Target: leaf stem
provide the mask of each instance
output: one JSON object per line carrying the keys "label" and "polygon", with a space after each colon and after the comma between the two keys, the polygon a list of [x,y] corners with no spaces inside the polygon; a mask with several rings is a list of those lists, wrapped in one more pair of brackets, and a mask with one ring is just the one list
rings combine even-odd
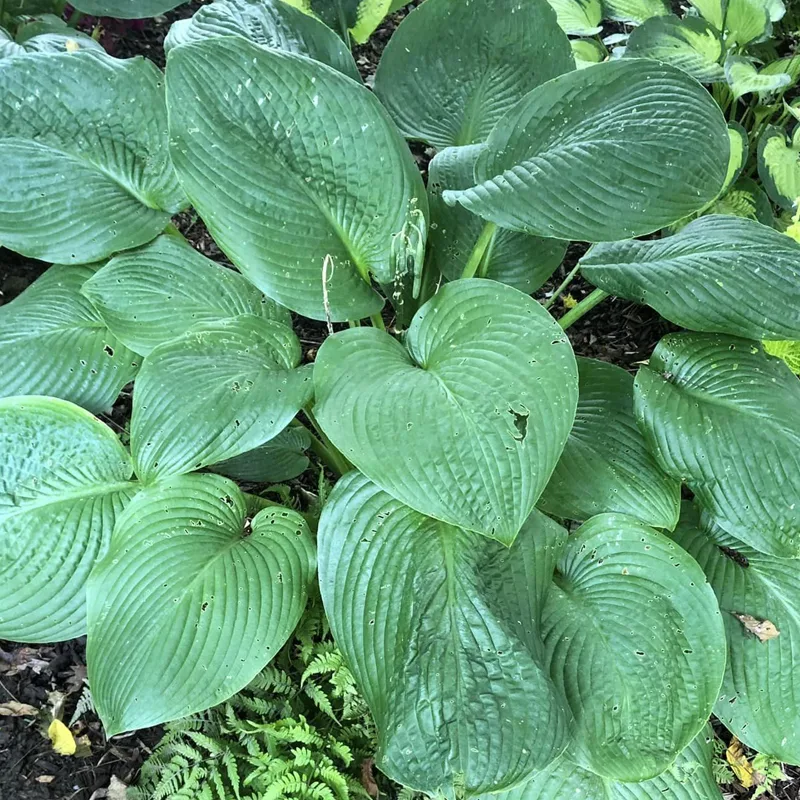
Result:
{"label": "leaf stem", "polygon": [[386,330],[384,322],[380,313],[370,315],[370,320],[373,326],[381,330]]}
{"label": "leaf stem", "polygon": [[475,276],[488,247],[495,233],[497,226],[491,222],[486,222],[470,255],[462,273],[461,278],[471,278]]}
{"label": "leaf stem", "polygon": [[332,443],[319,425],[313,413],[308,407],[303,410],[313,429],[311,430],[299,420],[294,420],[298,425],[305,428],[311,435],[311,449],[330,470],[340,477],[354,468],[350,463]]}
{"label": "leaf stem", "polygon": [[609,293],[600,289],[596,289],[582,300],[562,317],[558,321],[560,326],[565,330],[591,310],[602,301],[609,296]]}
{"label": "leaf stem", "polygon": [[543,305],[544,309],[549,309],[560,296],[571,282],[579,270],[579,264],[576,264],[574,268],[570,271],[552,295]]}

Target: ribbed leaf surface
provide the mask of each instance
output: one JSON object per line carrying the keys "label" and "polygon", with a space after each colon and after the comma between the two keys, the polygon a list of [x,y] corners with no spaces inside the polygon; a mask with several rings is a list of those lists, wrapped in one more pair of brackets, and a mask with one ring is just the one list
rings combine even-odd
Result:
{"label": "ribbed leaf surface", "polygon": [[639,25],[652,17],[663,16],[669,14],[669,9],[663,0],[602,0],[603,15],[610,19],[635,25]]}
{"label": "ribbed leaf surface", "polygon": [[547,0],[556,13],[559,25],[565,33],[575,36],[593,36],[602,30],[602,16],[603,10],[600,0]]}
{"label": "ribbed leaf surface", "polygon": [[306,470],[310,463],[305,451],[310,447],[311,441],[310,434],[302,428],[289,427],[272,439],[259,447],[227,460],[218,463],[213,466],[213,471],[243,481],[276,483],[296,477]]}
{"label": "ribbed leaf surface", "polygon": [[323,21],[345,39],[353,38],[356,43],[362,44],[366,42],[384,18],[393,9],[391,0],[285,0],[290,4]]}
{"label": "ribbed leaf surface", "polygon": [[86,14],[124,19],[141,19],[153,17],[163,14],[181,4],[185,0],[78,0],[72,5],[80,11]]}
{"label": "ribbed leaf surface", "polygon": [[785,131],[769,125],[759,139],[758,152],[758,173],[772,201],[781,207],[790,210],[794,209],[800,196],[800,132],[795,131],[792,141],[788,143]]}

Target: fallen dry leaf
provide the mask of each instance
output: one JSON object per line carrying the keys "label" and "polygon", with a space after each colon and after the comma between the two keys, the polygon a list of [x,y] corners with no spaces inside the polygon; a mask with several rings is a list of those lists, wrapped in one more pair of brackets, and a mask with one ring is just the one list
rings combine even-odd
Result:
{"label": "fallen dry leaf", "polygon": [[52,648],[35,648],[24,646],[9,652],[0,649],[0,673],[12,676],[30,668],[37,675],[49,667],[49,662],[42,657],[52,657]]}
{"label": "fallen dry leaf", "polygon": [[71,694],[82,691],[87,677],[87,667],[82,664],[74,664],[69,669],[69,675],[67,679],[67,694]]}
{"label": "fallen dry leaf", "polygon": [[127,785],[116,776],[112,776],[110,782],[107,792],[107,800],[126,800],[127,796]]}
{"label": "fallen dry leaf", "polygon": [[10,701],[5,703],[0,704],[0,716],[11,716],[15,717],[28,716],[36,716],[38,713],[38,709],[30,705],[14,701]]}
{"label": "fallen dry leaf", "polygon": [[756,636],[762,643],[778,637],[781,633],[774,624],[768,620],[760,620],[748,614],[744,614],[732,613],[736,617],[746,630]]}
{"label": "fallen dry leaf", "polygon": [[754,784],[754,771],[751,763],[744,752],[744,747],[735,735],[726,751],[726,758],[733,771],[742,787],[747,788],[751,788]]}
{"label": "fallen dry leaf", "polygon": [[55,779],[55,775],[42,775],[35,778],[36,782],[44,784],[49,784]]}
{"label": "fallen dry leaf", "polygon": [[54,751],[61,755],[73,755],[77,748],[77,744],[73,735],[67,726],[59,719],[54,719],[50,724],[48,731],[48,735],[52,743]]}
{"label": "fallen dry leaf", "polygon": [[377,798],[379,794],[379,788],[374,777],[373,770],[374,760],[371,758],[367,758],[362,762],[361,769],[362,784],[367,793],[373,798]]}

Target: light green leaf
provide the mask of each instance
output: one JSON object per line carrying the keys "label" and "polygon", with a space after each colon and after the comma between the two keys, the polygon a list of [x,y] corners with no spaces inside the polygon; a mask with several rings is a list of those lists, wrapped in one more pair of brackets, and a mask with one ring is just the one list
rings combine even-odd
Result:
{"label": "light green leaf", "polygon": [[437,148],[474,144],[485,140],[496,122],[533,88],[575,67],[568,39],[557,23],[555,14],[546,0],[486,0],[480,3],[465,3],[460,0],[427,0],[404,19],[384,50],[375,78],[375,91],[405,136],[423,141]]}
{"label": "light green leaf", "polygon": [[542,514],[534,511],[510,549],[488,539],[425,517],[397,501],[354,471],[338,483],[323,511],[318,534],[320,587],[331,629],[377,722],[379,734],[377,764],[390,778],[433,796],[455,797],[456,787],[467,796],[511,787],[551,761],[565,746],[566,715],[561,700],[543,666],[539,630],[542,603],[566,532]]}
{"label": "light green leaf", "polygon": [[[241,38],[227,37],[179,47],[169,54],[167,70],[173,157],[189,196],[218,244],[250,281],[275,301],[313,319],[345,320],[368,316],[379,311],[384,302],[367,281],[370,275],[393,291],[395,282],[411,284],[420,275],[427,205],[420,174],[406,144],[372,93],[331,68],[300,56],[267,50]],[[403,244],[415,228],[415,245],[408,251]],[[331,261],[323,293],[323,264]]]}
{"label": "light green leaf", "polygon": [[[681,522],[673,537],[693,555],[705,572],[717,596],[725,624],[728,641],[728,662],[722,687],[714,712],[729,729],[748,746],[792,764],[800,763],[800,692],[797,685],[797,672],[792,667],[800,638],[800,576],[796,561],[767,556],[743,544],[723,531],[704,515],[702,520],[695,509],[685,503]],[[737,615],[750,615],[759,621],[769,621],[779,630],[779,636],[762,642],[739,621]]]}
{"label": "light green leaf", "polygon": [[796,128],[792,142],[788,142],[784,131],[774,126],[767,126],[759,139],[758,150],[758,173],[771,200],[783,209],[791,210],[795,208],[800,198],[800,125]]}
{"label": "light green leaf", "polygon": [[567,750],[570,759],[606,778],[624,781],[645,781],[666,770],[705,725],[717,695],[725,665],[724,628],[714,595],[697,563],[674,542],[629,516],[605,513],[593,518],[572,535],[556,567],[555,585],[548,595],[542,618],[542,630],[551,676],[566,696],[574,718],[572,729],[574,740]]}
{"label": "light green leaf", "polygon": [[137,475],[145,483],[164,476],[184,473],[231,458],[261,445],[282,431],[312,396],[311,367],[296,369],[302,356],[299,342],[291,329],[280,323],[248,315],[231,319],[199,324],[183,335],[157,347],[145,358],[135,386],[131,430],[131,447]]}
{"label": "light green leaf", "polygon": [[737,122],[730,122],[727,124],[730,144],[730,155],[727,172],[722,191],[726,191],[738,178],[747,161],[749,154],[749,139],[747,131]]}
{"label": "light green leaf", "polygon": [[176,719],[213,707],[244,687],[276,655],[300,619],[314,572],[314,548],[307,525],[298,513],[277,506],[264,509],[249,521],[244,497],[233,482],[216,475],[194,475],[171,478],[141,492],[118,519],[109,553],[93,572],[88,587],[88,620],[87,666],[93,699],[108,736]]}
{"label": "light green leaf", "polygon": [[238,480],[263,483],[275,483],[296,477],[306,470],[310,462],[304,452],[311,446],[311,435],[303,428],[289,427],[272,439],[259,447],[235,457],[213,465],[213,471]]}
{"label": "light green leaf", "polygon": [[672,334],[663,338],[653,353],[648,366],[640,368],[635,382],[634,407],[649,446],[664,470],[685,482],[724,529],[757,550],[780,557],[800,558],[800,415],[800,382],[782,361],[767,356],[757,343],[728,336],[708,334]]}
{"label": "light green leaf", "polygon": [[111,331],[135,352],[146,355],[156,346],[185,333],[195,324],[244,315],[252,315],[291,325],[291,316],[288,311],[267,298],[241,275],[208,259],[177,237],[163,235],[143,248],[116,256],[83,285],[82,292],[96,308]]}
{"label": "light green leaf", "polygon": [[740,177],[727,193],[718,199],[708,210],[708,214],[733,215],[750,219],[772,228],[774,224],[773,210],[768,197],[761,187],[753,179]]}
{"label": "light green leaf", "polygon": [[165,13],[182,4],[186,0],[77,0],[72,5],[78,10],[86,14],[98,17],[110,17],[120,19],[141,19],[155,17]]}
{"label": "light green leaf", "polygon": [[342,36],[345,40],[349,39],[348,34],[359,44],[365,43],[390,11],[392,4],[391,0],[286,0],[289,4],[298,8],[304,12],[320,19]]}
{"label": "light green leaf", "polygon": [[23,54],[26,52],[24,48],[13,40],[14,39],[8,31],[0,27],[0,59],[4,59]]}
{"label": "light green leaf", "polygon": [[402,344],[383,331],[367,327],[344,330],[325,340],[315,361],[316,417],[329,439],[355,466],[387,492],[419,512],[454,525],[511,543],[546,485],[570,432],[577,400],[577,370],[569,341],[541,304],[514,289],[492,281],[471,278],[447,284],[417,312]]}
{"label": "light green leaf", "polygon": [[547,0],[556,13],[559,27],[567,34],[575,36],[592,36],[602,31],[602,9],[601,0]]}
{"label": "light green leaf", "polygon": [[673,529],[679,519],[680,485],[662,472],[648,451],[633,414],[633,378],[621,368],[594,359],[578,358],[579,380],[579,398],[575,421],[566,445],[551,479],[538,503],[539,508],[556,517],[583,521],[602,512],[617,512],[629,514],[654,527]]}
{"label": "light green leaf", "polygon": [[727,55],[724,68],[725,76],[735,100],[749,93],[762,93],[773,92],[787,86],[791,83],[791,77],[785,73],[772,74],[760,72],[749,58],[742,56]]}
{"label": "light green leaf", "polygon": [[696,9],[699,14],[719,31],[723,31],[724,27],[725,8],[726,0],[689,0],[690,4]]}
{"label": "light green leaf", "polygon": [[0,62],[0,243],[27,256],[62,263],[88,263],[151,240],[165,227],[171,215],[187,205],[169,160],[167,125],[162,73],[151,62],[140,58],[119,60],[90,52],[27,55]]}
{"label": "light green leaf", "polygon": [[771,0],[727,0],[724,4],[724,26],[726,33],[726,40],[729,46],[738,45],[745,45],[754,41],[760,41],[768,37],[771,32],[771,16],[773,11]]}
{"label": "light green leaf", "polygon": [[794,373],[800,375],[800,341],[765,341],[761,343],[767,353],[784,361]]}
{"label": "light green leaf", "polygon": [[761,75],[771,75],[788,74],[790,78],[790,83],[771,92],[764,93],[759,97],[759,101],[762,105],[781,97],[790,88],[795,85],[800,77],[800,55],[795,55],[789,57],[778,59],[767,64],[761,69]]}
{"label": "light green leaf", "polygon": [[679,69],[648,60],[620,59],[562,75],[530,92],[496,125],[475,165],[475,186],[462,191],[445,191],[445,201],[458,204],[502,227],[546,237],[592,241],[611,241],[652,232],[699,209],[719,195],[729,159],[729,139],[724,118],[707,91]]}
{"label": "light green leaf", "polygon": [[748,219],[712,214],[695,220],[676,234],[662,239],[642,241],[632,240],[596,245],[581,260],[581,272],[591,283],[608,292],[651,306],[673,323],[692,330],[736,334],[754,339],[775,339],[800,338],[800,244],[774,229]]}
{"label": "light green leaf", "polygon": [[683,20],[671,15],[651,18],[631,33],[625,49],[624,58],[649,58],[669,64],[683,70],[702,83],[725,81],[725,74],[720,62],[723,50],[720,33],[702,18],[689,16]]}
{"label": "light green leaf", "polygon": [[[447,189],[462,189],[472,185],[473,167],[482,145],[449,147],[439,152],[429,164],[428,195],[431,219],[428,251],[432,266],[450,281],[460,278],[471,252],[477,243],[484,226],[484,221],[460,206],[449,206],[442,200],[442,193]],[[479,276],[499,281],[529,294],[540,288],[559,266],[566,252],[567,243],[499,228],[493,233],[477,272]]]}
{"label": "light green leaf", "polygon": [[608,52],[602,42],[595,39],[572,39],[570,42],[577,69],[583,69],[593,64],[602,62],[608,58]]}
{"label": "light green leaf", "polygon": [[164,42],[165,53],[179,45],[224,36],[240,36],[262,46],[306,56],[326,64],[360,82],[359,73],[352,56],[342,39],[321,22],[280,0],[217,0],[213,4],[200,7],[191,18],[177,21],[172,24]]}
{"label": "light green leaf", "polygon": [[603,15],[609,19],[634,25],[639,25],[651,18],[668,15],[670,12],[664,0],[603,0]]}
{"label": "light green leaf", "polygon": [[136,484],[129,481],[132,470],[128,455],[113,432],[81,408],[64,401],[45,397],[19,397],[0,399],[0,450],[3,454],[3,476],[0,485],[0,638],[28,642],[48,642],[72,639],[86,633],[86,582],[96,560],[107,551],[115,519],[136,491]]}

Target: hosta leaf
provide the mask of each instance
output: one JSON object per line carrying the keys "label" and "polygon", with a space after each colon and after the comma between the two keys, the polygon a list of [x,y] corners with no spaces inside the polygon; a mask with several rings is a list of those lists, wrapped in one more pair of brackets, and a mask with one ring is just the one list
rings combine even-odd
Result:
{"label": "hosta leaf", "polygon": [[119,518],[109,552],[93,572],[88,587],[89,629],[87,663],[93,699],[108,736],[189,715],[218,704],[244,687],[276,654],[299,621],[314,572],[314,547],[306,524],[297,512],[279,507],[266,508],[249,521],[243,496],[234,483],[215,474],[174,477],[142,491]]}
{"label": "hosta leaf", "polygon": [[602,31],[602,9],[601,0],[547,0],[556,13],[558,24],[566,34],[577,36],[592,36]]}
{"label": "hosta leaf", "polygon": [[577,69],[582,69],[605,60],[608,56],[608,52],[602,42],[595,39],[572,39],[570,42]]}
{"label": "hosta leaf", "polygon": [[266,47],[307,56],[324,63],[359,81],[360,77],[352,56],[342,39],[321,22],[280,0],[217,0],[213,4],[200,7],[191,18],[173,23],[164,42],[165,53],[177,45],[225,36],[240,36]]}
{"label": "hosta leaf", "polygon": [[298,8],[308,14],[315,16],[340,34],[345,40],[349,39],[348,32],[359,45],[366,42],[390,10],[391,0],[286,0],[289,4]]}
{"label": "hosta leaf", "polygon": [[762,40],[771,30],[771,0],[715,0],[719,3],[724,3],[724,27],[726,31],[728,41],[732,45],[744,45],[756,40]]}
{"label": "hosta leaf", "polygon": [[552,78],[575,68],[569,42],[547,0],[528,0],[523,5],[516,0],[486,0],[482,3],[464,3],[459,0],[428,0],[407,16],[391,38],[381,58],[375,79],[375,91],[405,136],[424,141],[437,148],[477,143],[485,140],[495,123],[530,90]]}
{"label": "hosta leaf", "polygon": [[187,204],[169,160],[167,125],[162,75],[152,62],[142,59],[115,60],[93,52],[31,55],[0,61],[0,243],[31,258],[66,263],[88,263],[151,240],[165,227],[171,215]]}
{"label": "hosta leaf", "polygon": [[555,585],[547,597],[541,624],[551,675],[566,697],[575,719],[572,728],[575,738],[567,752],[572,760],[604,777],[625,781],[644,781],[664,771],[705,725],[717,695],[725,665],[724,628],[714,595],[696,562],[676,544],[632,517],[605,513],[589,520],[570,539],[556,569]]}
{"label": "hosta leaf", "polygon": [[163,14],[181,4],[184,0],[77,0],[72,5],[80,11],[93,16],[123,19],[141,19],[153,17]]}
{"label": "hosta leaf", "polygon": [[756,221],[769,227],[773,227],[774,219],[772,209],[769,199],[764,191],[756,182],[749,178],[739,178],[733,186],[709,208],[709,214],[730,215],[742,217]]}
{"label": "hosta leaf", "polygon": [[604,16],[610,19],[635,25],[639,25],[651,18],[668,15],[670,12],[664,0],[603,0],[603,10]]}
{"label": "hosta leaf", "polygon": [[766,356],[758,343],[728,336],[705,334],[675,334],[662,338],[646,367],[640,368],[635,382],[634,407],[652,452],[669,474],[684,481],[725,530],[760,551],[781,557],[800,557],[800,421],[800,383],[782,361]]}
{"label": "hosta leaf", "polygon": [[775,357],[779,358],[785,362],[794,373],[800,375],[800,341],[766,341],[762,343],[766,352]]}
{"label": "hosta leaf", "polygon": [[157,477],[188,472],[244,453],[266,442],[283,430],[310,398],[312,391],[310,367],[296,369],[301,357],[300,344],[291,329],[280,323],[248,315],[226,320],[199,324],[185,334],[155,348],[145,359],[135,386],[131,430],[131,446],[136,472],[142,481],[150,482]]}
{"label": "hosta leaf", "polygon": [[680,493],[680,484],[664,474],[648,451],[633,414],[633,378],[621,368],[594,359],[578,358],[579,380],[579,398],[575,421],[565,448],[548,485],[538,504],[545,512],[561,518],[584,520],[602,512],[619,512],[631,515],[652,526],[673,529],[678,520]]}
{"label": "hosta leaf", "polygon": [[771,200],[783,209],[794,209],[800,197],[800,126],[796,128],[793,140],[789,143],[783,130],[769,125],[759,139],[758,152],[758,173]]}
{"label": "hosta leaf", "polygon": [[790,82],[785,86],[779,87],[774,91],[764,93],[759,99],[760,104],[767,104],[771,101],[775,100],[783,95],[787,89],[795,85],[800,77],[800,55],[794,55],[773,61],[765,65],[761,70],[761,75],[767,75],[788,74],[790,78]]}
{"label": "hosta leaf", "polygon": [[727,172],[723,187],[723,191],[729,188],[738,178],[747,161],[749,154],[749,140],[747,131],[738,123],[734,122],[729,122],[727,126],[728,130],[730,147],[730,154]]}
{"label": "hosta leaf", "polygon": [[[685,503],[685,510],[674,538],[698,560],[715,591],[723,614],[728,640],[728,662],[715,713],[731,732],[752,748],[793,764],[800,763],[800,691],[797,685],[797,672],[792,667],[800,638],[800,577],[796,561],[767,556],[743,544],[704,519],[705,532],[701,532],[700,519],[695,509]],[[763,642],[747,630],[735,615],[746,615],[771,622],[779,631],[778,637]]]}
{"label": "hosta leaf", "polygon": [[18,397],[0,399],[0,450],[3,454],[3,476],[0,485],[0,637],[17,641],[42,642],[68,640],[86,633],[86,582],[95,561],[106,553],[116,517],[136,491],[136,484],[129,481],[132,471],[129,457],[114,433],[83,409],[59,399],[39,397]]}
{"label": "hosta leaf", "polygon": [[688,17],[683,20],[671,15],[651,18],[632,32],[626,46],[624,57],[649,58],[668,63],[683,70],[702,83],[710,83],[725,80],[725,73],[719,62],[722,56],[722,45],[721,34],[706,21],[698,17]]}
{"label": "hosta leaf", "polygon": [[433,796],[454,797],[456,785],[468,795],[509,787],[550,762],[565,746],[566,717],[561,701],[543,667],[539,620],[544,596],[566,532],[546,517],[534,511],[510,549],[488,539],[425,517],[397,501],[354,471],[337,484],[320,518],[319,549],[320,588],[332,631],[375,718],[379,733],[377,762],[382,771],[395,780]]}
{"label": "hosta leaf", "polygon": [[800,338],[800,244],[775,230],[752,220],[712,214],[692,222],[676,234],[662,239],[643,241],[632,240],[596,245],[581,260],[581,271],[590,282],[606,291],[649,305],[670,321],[693,330],[736,334],[755,339],[777,339]]}
{"label": "hosta leaf", "polygon": [[248,314],[291,325],[291,314],[266,297],[237,272],[225,268],[203,256],[178,237],[163,235],[143,248],[116,256],[83,285],[82,292],[97,309],[108,327],[119,339],[136,352],[146,355],[156,346],[185,333],[195,324]]}
{"label": "hosta leaf", "polygon": [[[167,66],[173,157],[188,193],[218,244],[251,282],[280,304],[314,319],[350,320],[376,313],[384,302],[366,280],[371,272],[382,285],[411,280],[404,252],[397,253],[403,232],[414,226],[424,235],[426,202],[420,174],[405,143],[371,92],[326,66],[296,55],[267,50],[244,39],[229,37],[178,47],[170,53]],[[323,293],[323,264],[332,261]],[[422,267],[411,258],[413,274]]]}
{"label": "hosta leaf", "polygon": [[367,327],[344,330],[325,340],[315,361],[316,418],[335,446],[363,473],[391,495],[427,516],[511,543],[544,488],[568,437],[577,401],[577,368],[567,338],[539,303],[511,288],[492,281],[473,279],[448,283],[415,314],[403,345],[383,331]]}
{"label": "hosta leaf", "polygon": [[749,93],[764,93],[773,92],[787,86],[791,83],[791,77],[785,73],[772,74],[760,72],[747,57],[728,55],[724,66],[725,76],[735,100]]}
{"label": "hosta leaf", "polygon": [[0,27],[0,59],[5,59],[14,56],[23,54],[26,52],[24,48],[13,40],[14,39],[8,31]]}
{"label": "hosta leaf", "polygon": [[[450,281],[460,278],[469,257],[479,238],[485,224],[481,219],[460,206],[448,206],[442,199],[443,190],[466,188],[472,184],[473,167],[482,145],[450,147],[439,152],[430,163],[428,185],[431,226],[429,237],[429,257],[434,267]],[[566,252],[567,244],[558,240],[541,238],[499,228],[494,233],[478,270],[480,276],[499,281],[529,294],[540,288],[559,266]]]}
{"label": "hosta leaf", "polygon": [[276,483],[296,477],[306,470],[310,462],[304,452],[311,446],[311,435],[303,428],[289,427],[260,447],[214,465],[213,470],[229,477],[244,481]]}
{"label": "hosta leaf", "polygon": [[475,186],[465,190],[444,192],[446,202],[456,202],[501,227],[553,238],[610,241],[654,231],[697,210],[716,197],[722,185],[729,158],[729,140],[724,118],[706,90],[679,69],[647,60],[622,59],[567,73],[533,90],[497,123],[475,165]]}
{"label": "hosta leaf", "polygon": [[80,32],[70,29],[68,33],[43,33],[25,40],[22,45],[23,49],[28,52],[49,53],[73,53],[87,50],[99,52],[105,54],[104,47],[89,36]]}
{"label": "hosta leaf", "polygon": [[117,398],[122,387],[134,377],[140,359],[107,330],[99,314],[80,292],[82,285],[93,273],[93,268],[75,265],[54,265],[11,302],[0,307],[0,396],[25,395],[53,395],[96,412],[107,411]]}

